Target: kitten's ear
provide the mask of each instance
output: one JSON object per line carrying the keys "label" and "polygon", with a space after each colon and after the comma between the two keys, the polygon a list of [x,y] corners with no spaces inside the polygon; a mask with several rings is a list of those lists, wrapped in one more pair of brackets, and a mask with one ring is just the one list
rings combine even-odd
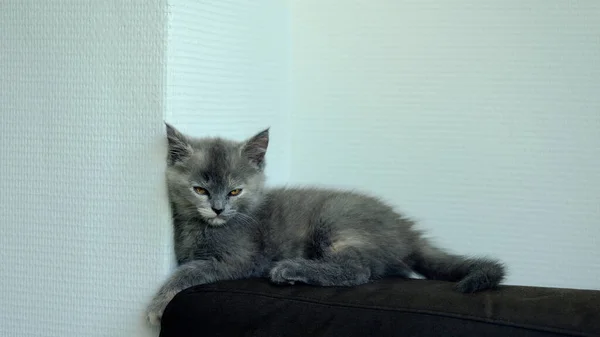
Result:
{"label": "kitten's ear", "polygon": [[168,165],[170,166],[189,157],[194,152],[186,137],[171,125],[165,122],[167,132],[168,146]]}
{"label": "kitten's ear", "polygon": [[267,149],[269,141],[269,128],[267,128],[246,141],[242,147],[242,154],[254,165],[258,168],[263,169],[265,165],[265,156]]}

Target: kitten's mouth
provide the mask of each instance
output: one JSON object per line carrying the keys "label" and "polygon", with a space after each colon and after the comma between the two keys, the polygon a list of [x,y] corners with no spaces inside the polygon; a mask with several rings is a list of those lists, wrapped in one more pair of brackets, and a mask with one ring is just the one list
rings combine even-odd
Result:
{"label": "kitten's mouth", "polygon": [[225,214],[221,213],[217,214],[214,212],[209,211],[203,208],[198,208],[198,211],[201,216],[209,225],[214,226],[220,226],[225,224],[229,218],[230,217]]}
{"label": "kitten's mouth", "polygon": [[226,221],[227,220],[220,216],[218,216],[208,219],[208,223],[211,225],[216,226],[220,226],[224,224],[225,224]]}

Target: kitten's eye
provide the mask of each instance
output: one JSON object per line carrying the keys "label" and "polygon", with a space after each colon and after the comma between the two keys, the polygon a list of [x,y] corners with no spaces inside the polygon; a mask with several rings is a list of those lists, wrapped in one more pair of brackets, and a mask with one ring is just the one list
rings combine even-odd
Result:
{"label": "kitten's eye", "polygon": [[200,195],[207,195],[208,193],[208,191],[207,190],[203,188],[198,186],[194,186],[193,188],[194,192],[195,192]]}
{"label": "kitten's eye", "polygon": [[239,195],[242,191],[242,189],[235,189],[229,192],[230,197],[231,196],[235,196]]}

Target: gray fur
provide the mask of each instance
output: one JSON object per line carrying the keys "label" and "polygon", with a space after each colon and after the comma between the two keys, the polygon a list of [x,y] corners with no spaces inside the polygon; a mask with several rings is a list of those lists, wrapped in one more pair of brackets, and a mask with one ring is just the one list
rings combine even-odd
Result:
{"label": "gray fur", "polygon": [[[311,188],[286,188],[264,189],[264,158],[268,144],[268,129],[241,143],[218,138],[198,139],[186,137],[167,124],[169,147],[167,178],[174,222],[176,256],[180,266],[161,288],[148,308],[147,315],[151,323],[158,324],[168,302],[179,292],[191,286],[226,280],[253,277],[267,277],[275,283],[288,284],[299,282],[322,286],[355,286],[386,276],[407,276],[416,271],[427,278],[457,282],[455,288],[461,292],[472,292],[495,287],[503,280],[505,273],[503,264],[495,260],[480,258],[471,258],[450,254],[432,245],[414,227],[414,223],[378,199],[364,194],[345,191]],[[209,196],[196,194],[192,186],[202,187],[209,192]],[[237,196],[228,196],[228,192],[242,187],[242,193]],[[217,219],[213,208],[224,210]]]}

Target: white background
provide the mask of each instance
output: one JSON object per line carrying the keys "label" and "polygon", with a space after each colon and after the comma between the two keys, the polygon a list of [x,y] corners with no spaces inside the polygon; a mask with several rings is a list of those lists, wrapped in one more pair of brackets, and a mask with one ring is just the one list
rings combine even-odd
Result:
{"label": "white background", "polygon": [[600,1],[569,2],[527,1],[325,1],[308,0],[291,2],[291,133],[291,183],[323,183],[369,190],[417,219],[439,243],[458,252],[499,256],[509,265],[508,283],[600,289]]}
{"label": "white background", "polygon": [[288,85],[288,56],[290,43],[288,2],[279,0],[255,1],[212,1],[174,0],[169,3],[170,18],[169,25],[166,109],[166,119],[182,132],[200,136],[218,136],[241,140],[248,138],[266,128],[271,127],[269,153],[268,172],[270,184],[280,184],[289,180],[289,143],[290,139]]}
{"label": "white background", "polygon": [[1,249],[0,336],[155,336],[141,320],[142,308],[172,267],[171,230],[163,177],[165,149],[163,119],[194,135],[221,135],[242,140],[265,127],[272,126],[268,172],[272,184],[314,184],[355,188],[377,195],[418,220],[439,243],[457,252],[494,255],[506,261],[511,272],[507,283],[600,289],[600,128],[600,3],[592,0],[575,2],[463,1],[446,5],[439,1],[237,1],[112,1],[80,3],[68,1],[30,1],[3,1],[0,5],[0,138],[0,245]]}

